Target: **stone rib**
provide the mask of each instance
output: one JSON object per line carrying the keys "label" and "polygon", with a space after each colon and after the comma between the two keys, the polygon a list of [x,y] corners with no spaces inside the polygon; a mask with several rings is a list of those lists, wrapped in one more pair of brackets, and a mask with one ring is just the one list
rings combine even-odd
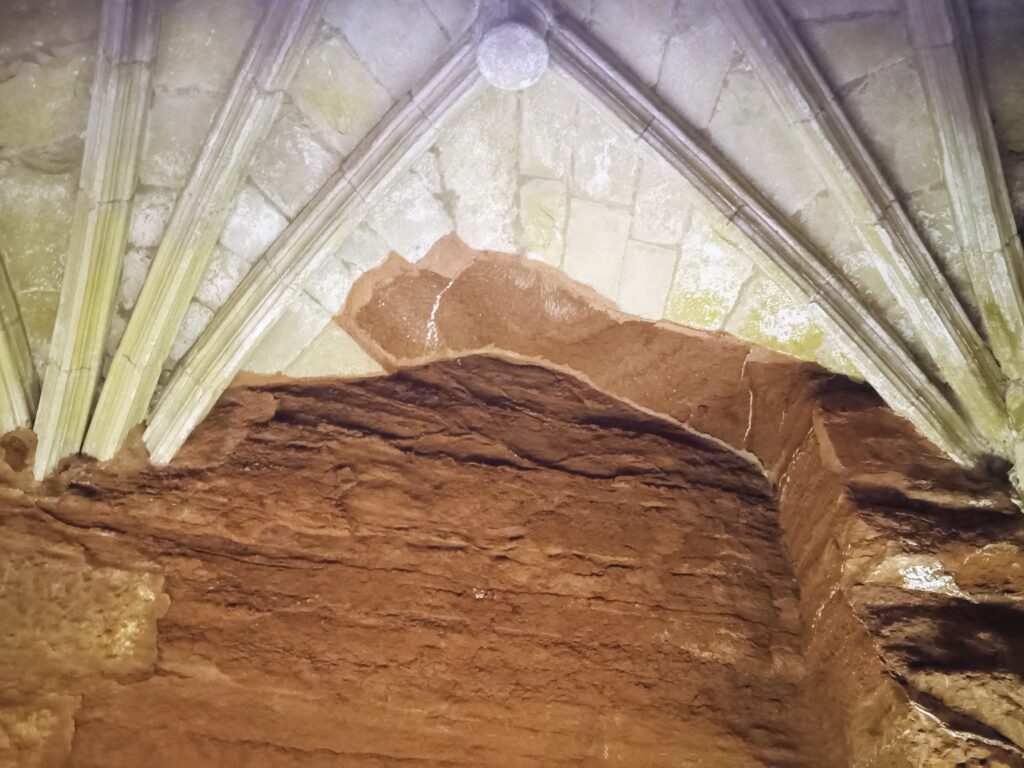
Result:
{"label": "stone rib", "polygon": [[103,357],[103,349],[120,274],[148,102],[151,73],[160,23],[157,0],[104,0],[101,10],[98,50],[84,150],[84,159],[76,201],[59,306],[49,351],[35,426],[38,441],[34,462],[34,476],[41,480],[61,458],[79,451],[85,432]]}
{"label": "stone rib", "polygon": [[181,362],[154,409],[144,436],[153,463],[168,463],[244,363],[246,357],[284,311],[304,281],[354,229],[388,187],[437,136],[437,123],[476,81],[475,40],[463,43],[420,89],[399,101],[274,243],[215,316],[202,336]]}
{"label": "stone rib", "polygon": [[960,0],[907,0],[908,26],[942,150],[943,167],[959,242],[966,254],[970,279],[992,348],[1004,371],[1015,383],[1024,379],[1024,350],[1019,343],[1024,336],[1024,295],[1021,288],[1024,277],[1024,256],[1015,223],[981,79],[968,10]]}
{"label": "stone rib", "polygon": [[198,287],[256,149],[273,122],[288,85],[319,22],[324,0],[274,0],[268,7],[243,60],[230,91],[215,120],[189,181],[180,195],[102,389],[84,444],[84,451],[101,459],[110,458],[120,447],[129,431],[144,419],[164,364],[187,308]]}
{"label": "stone rib", "polygon": [[29,426],[36,406],[37,382],[29,345],[19,307],[2,258],[0,258],[0,435],[17,428]]}
{"label": "stone rib", "polygon": [[971,464],[990,450],[987,442],[924,370],[897,334],[862,301],[855,289],[778,214],[761,194],[681,120],[638,85],[568,22],[555,17],[549,19],[548,41],[553,61],[575,78],[640,134],[641,138],[670,163],[761,248],[771,268],[781,268],[803,298],[821,310],[825,328],[893,408],[916,424],[932,441],[960,463]]}
{"label": "stone rib", "polygon": [[[757,67],[774,99],[801,137],[802,143],[857,227],[863,243],[880,257],[893,296],[910,315],[934,367],[957,396],[960,409],[988,441],[990,453],[1008,455],[1008,425],[1002,394],[1003,381],[998,367],[879,168],[850,123],[777,0],[729,0],[720,5],[722,16]],[[874,221],[865,221],[858,211],[867,211]]]}

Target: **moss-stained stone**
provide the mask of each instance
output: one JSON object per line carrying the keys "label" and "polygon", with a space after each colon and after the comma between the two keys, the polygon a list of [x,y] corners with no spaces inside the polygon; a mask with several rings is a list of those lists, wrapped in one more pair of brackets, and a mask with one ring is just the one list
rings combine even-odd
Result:
{"label": "moss-stained stone", "polygon": [[596,201],[626,205],[631,204],[633,199],[638,161],[635,136],[626,133],[624,126],[615,126],[604,111],[582,100],[577,111],[578,126],[573,159],[573,192]]}
{"label": "moss-stained stone", "polygon": [[598,38],[620,56],[629,61],[631,67],[647,85],[653,85],[658,79],[665,45],[674,20],[675,0],[595,0],[592,12],[592,30]]}
{"label": "moss-stained stone", "polygon": [[518,147],[519,103],[518,94],[489,87],[462,109],[444,129],[437,142],[443,183],[451,198],[456,229],[465,242],[477,249],[516,250],[517,244],[514,230]]}
{"label": "moss-stained stone", "polygon": [[0,149],[13,150],[47,144],[54,141],[79,134],[84,130],[88,112],[89,92],[93,71],[95,45],[91,42],[81,42],[62,47],[36,60],[20,60],[0,70]]}
{"label": "moss-stained stone", "polygon": [[376,78],[394,97],[398,97],[417,83],[440,57],[448,46],[448,39],[436,17],[422,0],[376,0],[372,2],[352,2],[348,0],[329,0],[324,13],[324,21],[340,30],[355,53],[369,68]]}
{"label": "moss-stained stone", "polygon": [[675,245],[683,238],[688,223],[695,195],[701,194],[661,159],[647,155],[641,159],[632,225],[632,237],[650,243],[665,245]]}
{"label": "moss-stained stone", "polygon": [[338,157],[318,140],[301,113],[290,102],[281,109],[278,119],[263,142],[250,170],[250,175],[256,186],[290,218],[294,217],[324,183],[338,165]]}
{"label": "moss-stained stone", "polygon": [[675,250],[632,240],[627,242],[619,283],[617,299],[620,308],[627,312],[649,320],[659,320],[663,317],[667,293],[671,285],[678,254]]}
{"label": "moss-stained stone", "polygon": [[211,93],[222,93],[227,91],[254,30],[262,15],[265,3],[260,0],[232,0],[228,2],[212,2],[208,0],[171,0],[162,6],[161,32],[154,74],[154,86],[167,89],[195,89]]}
{"label": "moss-stained stone", "polygon": [[629,231],[631,216],[623,210],[580,199],[572,198],[570,208],[566,249],[562,267],[569,276],[593,288],[606,297],[613,298],[617,295],[618,282]]}
{"label": "moss-stained stone", "polygon": [[731,33],[717,16],[712,5],[702,0],[686,0],[681,9],[687,18],[679,26],[680,32],[669,41],[656,91],[677,112],[693,126],[702,129],[707,127],[719,98],[727,74],[737,55],[737,48]]}
{"label": "moss-stained stone", "polygon": [[336,376],[346,377],[374,375],[384,373],[382,367],[359,346],[353,338],[335,323],[331,322],[327,324],[313,340],[284,370],[285,375],[297,377]]}
{"label": "moss-stained stone", "polygon": [[234,209],[225,226],[219,241],[223,246],[251,262],[264,253],[288,224],[288,220],[259,190],[250,184],[245,186],[239,195]]}
{"label": "moss-stained stone", "polygon": [[35,370],[41,376],[45,368],[50,342],[55,321],[60,297],[59,285],[54,289],[30,289],[17,291],[17,298],[28,341]]}
{"label": "moss-stained stone", "polygon": [[439,200],[431,193],[420,175],[409,172],[402,176],[395,185],[373,209],[367,219],[368,225],[396,251],[409,260],[415,261],[424,256],[435,241],[455,228],[452,220]]}
{"label": "moss-stained stone", "polygon": [[725,329],[742,338],[805,360],[816,360],[818,351],[824,342],[824,332],[816,326],[807,307],[798,303],[774,281],[762,275],[756,275],[746,286],[734,311],[729,318]]}
{"label": "moss-stained stone", "polygon": [[529,257],[541,260],[554,266],[558,266],[563,255],[567,208],[567,193],[565,183],[557,180],[541,179],[528,179],[522,184],[519,197],[519,211],[520,223],[525,241],[526,252]]}
{"label": "moss-stained stone", "polygon": [[391,98],[366,67],[352,52],[346,43],[336,35],[324,33],[311,44],[288,91],[296,103],[327,143],[336,151],[343,154],[349,153],[391,105]]}
{"label": "moss-stained stone", "polygon": [[16,293],[31,290],[59,290],[63,267],[64,251],[67,244],[73,210],[75,177],[71,174],[45,174],[34,171],[14,162],[0,162],[0,253],[3,257]]}
{"label": "moss-stained stone", "polygon": [[145,185],[161,187],[180,188],[185,184],[201,150],[216,112],[221,105],[222,99],[218,94],[194,93],[155,93],[147,121],[147,134],[140,165],[140,182]]}
{"label": "moss-stained stone", "polygon": [[535,84],[521,93],[520,172],[525,175],[557,179],[566,178],[569,174],[573,146],[576,135],[576,114],[578,98],[576,89],[559,74],[549,71]]}
{"label": "moss-stained stone", "polygon": [[721,329],[725,319],[737,302],[743,285],[753,273],[754,268],[740,241],[743,236],[738,231],[729,236],[722,235],[715,227],[711,215],[696,216],[680,246],[680,256],[665,309],[665,319],[685,325],[708,329]]}

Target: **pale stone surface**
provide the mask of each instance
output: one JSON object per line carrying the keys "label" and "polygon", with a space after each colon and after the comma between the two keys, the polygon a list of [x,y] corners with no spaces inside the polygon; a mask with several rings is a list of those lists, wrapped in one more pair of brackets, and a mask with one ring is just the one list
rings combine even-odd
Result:
{"label": "pale stone surface", "polygon": [[153,188],[137,190],[133,200],[128,239],[131,244],[138,247],[155,247],[159,244],[173,209],[177,194],[166,189]]}
{"label": "pale stone surface", "polygon": [[624,211],[573,197],[570,203],[567,243],[562,267],[570,277],[590,286],[605,296],[615,296],[630,226],[631,215]]}
{"label": "pale stone surface", "polygon": [[742,287],[754,272],[754,267],[741,241],[742,234],[725,226],[725,235],[719,229],[725,221],[717,211],[700,211],[695,213],[681,246],[678,264],[665,310],[664,318],[685,325],[716,330],[720,329],[739,297]]}
{"label": "pale stone surface", "polygon": [[289,217],[293,218],[338,167],[338,156],[321,144],[296,108],[289,104],[282,108],[278,119],[265,139],[250,169],[250,176],[257,187]]}
{"label": "pale stone surface", "polygon": [[491,87],[485,90],[446,126],[437,143],[444,186],[453,196],[453,212],[456,228],[460,235],[471,247],[483,249],[516,250],[514,231],[518,137],[518,94]]}
{"label": "pale stone surface", "polygon": [[217,94],[194,93],[183,94],[173,93],[155,93],[147,120],[147,133],[140,165],[140,182],[145,185],[176,188],[183,187],[201,150],[216,112],[221,104],[222,98]]}
{"label": "pale stone surface", "polygon": [[256,256],[249,258],[245,257],[219,244],[215,249],[206,272],[196,294],[196,300],[214,311],[224,304],[257,260]]}
{"label": "pale stone surface", "polygon": [[264,3],[259,0],[232,0],[228,2],[211,2],[207,0],[171,0],[161,6],[161,32],[154,74],[154,86],[170,89],[194,89],[214,93],[225,93],[231,83],[243,53],[263,11]]}
{"label": "pale stone surface", "polygon": [[197,301],[192,301],[186,311],[178,333],[175,338],[164,366],[165,371],[174,367],[177,363],[188,351],[201,334],[213,317],[213,311]]}
{"label": "pale stone surface", "polygon": [[825,19],[869,12],[886,11],[895,11],[899,9],[899,0],[785,0],[784,5],[791,15],[799,19]]}
{"label": "pale stone surface", "polygon": [[80,134],[84,129],[87,117],[89,90],[93,72],[94,44],[89,41],[63,47],[53,52],[56,55],[40,56],[40,61],[17,61],[0,70],[0,151],[42,145],[63,138]]}
{"label": "pale stone surface", "polygon": [[376,375],[384,372],[382,367],[359,346],[353,338],[332,321],[327,324],[313,340],[283,371],[287,376],[298,377],[337,376],[346,377]]}
{"label": "pale stone surface", "polygon": [[426,4],[444,28],[450,40],[454,41],[458,39],[467,31],[478,12],[481,0],[426,0]]}
{"label": "pale stone surface", "polygon": [[910,53],[905,25],[899,14],[876,14],[845,16],[825,21],[806,22],[799,25],[800,36],[812,52],[819,67],[832,85],[839,88],[902,60]]}
{"label": "pale stone surface", "polygon": [[745,58],[732,67],[720,96],[718,105],[709,125],[709,131],[715,138],[715,145],[785,214],[793,213],[822,189],[823,184],[797,134],[788,127],[784,116],[772,100],[764,85]]}
{"label": "pale stone surface", "polygon": [[578,132],[574,147],[573,168],[573,191],[594,200],[627,205],[632,202],[637,167],[636,138],[627,134],[623,127],[613,125],[606,114],[581,100],[578,109]]}
{"label": "pale stone surface", "polygon": [[324,16],[325,21],[340,30],[355,53],[393,97],[397,97],[414,86],[426,73],[448,47],[448,40],[437,19],[422,0],[329,0]]}
{"label": "pale stone surface", "polygon": [[522,184],[519,197],[519,218],[525,241],[526,255],[543,261],[557,267],[561,260],[564,248],[564,237],[567,208],[567,191],[564,181],[541,179],[528,179]]}
{"label": "pale stone surface", "polygon": [[661,319],[664,313],[666,299],[672,280],[678,254],[676,250],[631,240],[626,245],[617,298],[620,308],[624,311],[652,321]]}
{"label": "pale stone surface", "polygon": [[345,239],[339,247],[336,256],[347,264],[349,272],[354,280],[364,272],[380,264],[387,256],[389,252],[389,246],[387,242],[367,225],[363,223],[355,229],[349,237]]}
{"label": "pale stone surface", "polygon": [[689,0],[687,7],[689,13],[685,24],[680,24],[681,31],[669,41],[656,90],[677,113],[693,126],[701,129],[706,128],[711,119],[727,74],[738,52],[732,34],[716,15],[712,6],[702,0]]}
{"label": "pale stone surface", "polygon": [[332,315],[315,300],[304,292],[300,292],[290,303],[284,313],[249,355],[242,369],[256,373],[278,373],[286,369],[332,320]]}
{"label": "pale stone surface", "polygon": [[808,309],[792,299],[776,282],[762,275],[756,275],[746,287],[740,300],[725,327],[729,331],[740,337],[806,360],[814,360],[824,341],[824,334],[814,323]]}
{"label": "pale stone surface", "polygon": [[651,243],[666,245],[673,245],[679,242],[684,235],[689,219],[694,194],[698,194],[687,181],[661,159],[648,154],[641,159],[632,226],[632,237]]}
{"label": "pale stone surface", "polygon": [[674,0],[595,0],[592,12],[592,29],[596,36],[617,54],[626,60],[646,84],[651,85],[658,80],[665,44],[673,23]]}
{"label": "pale stone surface", "polygon": [[0,60],[21,58],[37,50],[78,41],[94,39],[97,33],[98,11],[98,0],[34,0],[30,2],[6,3],[4,9],[3,23],[0,27]]}
{"label": "pale stone surface", "polygon": [[323,34],[311,44],[289,89],[289,93],[323,138],[336,151],[343,154],[349,153],[390,106],[391,98],[362,62],[354,56],[346,42],[334,35]]}
{"label": "pale stone surface", "polygon": [[131,310],[135,304],[156,250],[150,248],[132,247],[126,251],[122,266],[121,281],[118,303],[121,310]]}
{"label": "pale stone surface", "polygon": [[887,170],[888,177],[898,190],[905,193],[921,190],[942,182],[941,154],[929,115],[928,106],[919,78],[909,61],[902,61],[872,74],[845,93],[843,103],[851,120],[858,128],[872,154]]}
{"label": "pale stone surface", "polygon": [[504,90],[522,90],[536,83],[543,75],[547,69],[549,57],[547,45],[537,32],[527,25],[516,22],[505,22],[487,32],[477,48],[477,62],[481,75],[492,85]]}
{"label": "pale stone surface", "polygon": [[282,213],[273,206],[260,191],[251,185],[247,185],[239,195],[235,208],[222,232],[220,240],[221,244],[250,262],[266,251],[289,222]]}
{"label": "pale stone surface", "polygon": [[303,283],[304,291],[319,304],[324,310],[333,315],[340,311],[354,279],[347,264],[341,257],[340,253],[336,253],[327,258]]}
{"label": "pale stone surface", "polygon": [[453,222],[439,200],[431,193],[420,176],[412,173],[406,173],[371,212],[367,219],[368,225],[396,251],[411,262],[420,259],[441,236],[453,230]]}
{"label": "pale stone surface", "polygon": [[521,94],[520,172],[526,175],[551,178],[563,178],[568,175],[576,133],[577,91],[561,75],[552,72],[544,76],[534,85]]}

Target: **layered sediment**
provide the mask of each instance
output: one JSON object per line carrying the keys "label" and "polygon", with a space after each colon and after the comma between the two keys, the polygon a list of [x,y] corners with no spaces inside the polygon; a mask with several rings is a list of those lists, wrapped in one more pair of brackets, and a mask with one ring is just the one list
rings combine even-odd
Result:
{"label": "layered sediment", "polygon": [[0,634],[0,765],[388,766],[393,765],[1023,766],[1024,525],[1002,480],[969,475],[946,460],[863,386],[727,336],[632,320],[551,268],[504,255],[473,252],[449,238],[415,266],[396,257],[358,283],[338,321],[390,374],[361,380],[248,377],[238,379],[169,467],[154,467],[130,452],[105,465],[75,459],[43,486],[30,482],[31,434],[14,432],[2,440]]}

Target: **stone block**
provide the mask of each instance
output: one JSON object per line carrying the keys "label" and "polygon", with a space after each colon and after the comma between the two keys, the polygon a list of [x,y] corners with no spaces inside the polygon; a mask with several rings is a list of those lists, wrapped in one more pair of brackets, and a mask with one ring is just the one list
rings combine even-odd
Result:
{"label": "stone block", "polygon": [[659,157],[649,154],[641,158],[632,223],[632,237],[646,242],[663,245],[675,245],[682,239],[688,223],[695,196],[701,195],[679,173]]}
{"label": "stone block", "polygon": [[657,321],[663,317],[666,299],[672,284],[678,254],[676,250],[631,240],[627,242],[619,281],[617,301],[622,310],[648,320]]}
{"label": "stone block", "polygon": [[632,203],[635,190],[638,156],[635,136],[627,133],[625,127],[613,124],[611,116],[582,100],[577,110],[578,130],[574,150],[573,173],[573,192],[597,201],[627,205]]}
{"label": "stone block", "polygon": [[630,226],[631,217],[627,211],[573,197],[570,207],[566,249],[562,269],[571,277],[593,288],[605,296],[614,299],[617,294],[618,282]]}
{"label": "stone block", "polygon": [[177,196],[174,192],[167,189],[155,188],[138,190],[133,198],[128,240],[133,246],[144,248],[155,247],[159,245],[169,219],[172,213]]}
{"label": "stone block", "polygon": [[140,162],[140,183],[150,186],[180,188],[185,185],[206,139],[215,114],[221,105],[222,97],[218,95],[198,92],[186,93],[158,93],[154,94],[147,122],[146,137]]}
{"label": "stone block", "polygon": [[351,151],[389,108],[391,100],[386,91],[343,40],[334,35],[322,35],[309,46],[289,89],[289,94],[327,143],[336,151],[344,155]]}
{"label": "stone block", "polygon": [[285,375],[296,377],[313,377],[332,376],[349,377],[374,375],[384,373],[383,368],[359,346],[357,342],[334,322],[329,322],[312,341],[284,370]]}
{"label": "stone block", "polygon": [[558,73],[549,71],[537,83],[521,93],[522,112],[520,136],[520,172],[525,175],[559,179],[568,177],[576,133],[576,113],[578,98],[575,86]]}
{"label": "stone block", "polygon": [[220,242],[224,246],[250,262],[265,252],[287,225],[289,220],[252,185],[246,185],[240,194],[234,209],[221,235]]}
{"label": "stone block", "polygon": [[440,237],[455,229],[452,220],[438,199],[432,195],[421,177],[412,173],[406,173],[374,208],[367,218],[367,223],[391,248],[410,261],[418,261]]}
{"label": "stone block", "polygon": [[329,0],[324,16],[326,22],[340,30],[356,55],[370,70],[381,84],[396,98],[409,90],[423,78],[448,47],[448,39],[436,17],[422,0],[376,0],[372,2],[353,2],[349,0]]}
{"label": "stone block", "polygon": [[565,182],[545,179],[528,179],[521,185],[519,197],[519,210],[520,224],[524,237],[527,256],[543,261],[554,266],[559,266],[563,255],[567,208],[567,192]]}

